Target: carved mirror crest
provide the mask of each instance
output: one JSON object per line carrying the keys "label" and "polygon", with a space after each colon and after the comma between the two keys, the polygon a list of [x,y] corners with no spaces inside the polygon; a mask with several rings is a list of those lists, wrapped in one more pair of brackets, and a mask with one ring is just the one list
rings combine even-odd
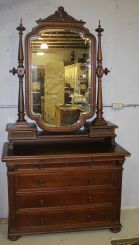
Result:
{"label": "carved mirror crest", "polygon": [[84,26],[85,22],[76,20],[65,12],[63,7],[59,7],[55,13],[45,19],[38,19],[36,28],[33,28],[31,32],[26,35],[25,45],[26,55],[25,63],[26,71],[26,108],[28,116],[35,121],[41,129],[49,131],[62,132],[68,132],[73,131],[82,127],[86,120],[92,117],[95,111],[95,73],[96,67],[95,63],[96,57],[96,38]]}

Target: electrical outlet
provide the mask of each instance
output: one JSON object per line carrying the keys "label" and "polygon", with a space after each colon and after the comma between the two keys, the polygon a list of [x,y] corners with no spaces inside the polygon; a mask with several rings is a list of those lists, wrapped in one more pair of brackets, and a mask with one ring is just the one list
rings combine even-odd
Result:
{"label": "electrical outlet", "polygon": [[113,103],[112,106],[113,109],[123,109],[123,104],[121,103]]}

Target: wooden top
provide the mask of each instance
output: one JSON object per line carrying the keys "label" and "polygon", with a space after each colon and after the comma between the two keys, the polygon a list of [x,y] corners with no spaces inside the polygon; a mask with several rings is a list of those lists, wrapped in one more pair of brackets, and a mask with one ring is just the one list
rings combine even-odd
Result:
{"label": "wooden top", "polygon": [[69,157],[73,156],[73,155],[77,157],[83,157],[87,156],[91,157],[104,156],[130,156],[130,153],[124,149],[119,145],[117,143],[114,145],[106,143],[100,142],[90,142],[72,143],[52,143],[48,142],[50,143],[44,143],[40,144],[36,143],[28,144],[20,144],[14,145],[13,149],[9,149],[8,144],[9,143],[5,143],[3,149],[2,161],[12,160],[29,159],[37,159],[49,157],[65,157],[63,156]]}

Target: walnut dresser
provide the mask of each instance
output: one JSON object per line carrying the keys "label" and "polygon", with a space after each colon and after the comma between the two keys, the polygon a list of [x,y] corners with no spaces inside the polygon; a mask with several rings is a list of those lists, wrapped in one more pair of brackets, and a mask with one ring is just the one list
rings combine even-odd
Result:
{"label": "walnut dresser", "polygon": [[[120,231],[121,227],[120,218],[121,200],[122,172],[124,160],[130,154],[115,142],[115,133],[116,125],[104,119],[102,91],[102,78],[109,73],[108,68],[103,69],[101,41],[103,29],[100,22],[96,30],[98,39],[84,26],[85,22],[76,19],[67,13],[61,5],[55,13],[45,18],[37,20],[37,25],[25,36],[25,69],[22,39],[25,28],[21,20],[20,24],[17,28],[19,38],[18,55],[18,67],[11,70],[12,75],[17,74],[19,82],[18,105],[17,119],[15,123],[9,122],[6,127],[8,134],[8,142],[4,144],[2,160],[7,165],[8,183],[9,216],[8,221],[8,238],[13,241],[25,234],[36,234],[54,232],[83,230],[107,228],[114,232]],[[25,97],[23,90],[24,75],[25,77]],[[29,117],[29,122],[25,119]]]}
{"label": "walnut dresser", "polygon": [[120,220],[121,195],[122,175],[123,164],[126,157],[130,154],[118,145],[113,146],[101,143],[56,144],[52,146],[47,144],[43,145],[24,145],[16,146],[14,150],[8,150],[7,143],[4,146],[3,157],[3,161],[6,161],[8,170],[9,209],[9,231],[8,235],[10,240],[15,240],[22,234],[46,233],[51,232],[83,230],[102,228],[108,228],[115,232],[119,231],[121,227]]}

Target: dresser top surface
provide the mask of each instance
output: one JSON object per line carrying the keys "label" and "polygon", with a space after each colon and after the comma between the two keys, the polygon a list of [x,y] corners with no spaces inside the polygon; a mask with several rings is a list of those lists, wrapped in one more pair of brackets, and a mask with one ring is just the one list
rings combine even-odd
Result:
{"label": "dresser top surface", "polygon": [[84,156],[82,155],[94,157],[97,156],[112,156],[116,155],[123,156],[130,156],[130,153],[124,149],[119,145],[117,143],[113,145],[111,144],[99,142],[94,142],[96,143],[90,142],[77,142],[75,143],[47,143],[39,144],[35,143],[29,144],[18,144],[13,147],[13,149],[9,149],[8,144],[9,143],[5,143],[3,148],[3,152],[2,161],[15,159],[28,158],[32,158],[49,157],[64,156],[64,155],[68,156],[75,155]]}

